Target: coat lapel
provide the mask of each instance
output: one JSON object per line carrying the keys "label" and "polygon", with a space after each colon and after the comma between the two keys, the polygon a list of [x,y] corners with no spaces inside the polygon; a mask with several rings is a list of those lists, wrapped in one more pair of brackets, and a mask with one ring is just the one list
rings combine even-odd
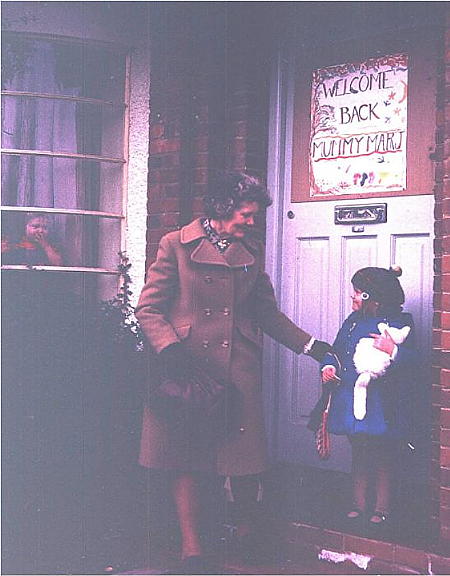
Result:
{"label": "coat lapel", "polygon": [[200,219],[197,219],[186,226],[182,228],[180,240],[183,245],[200,239],[200,243],[194,249],[191,255],[191,260],[197,263],[227,266],[232,268],[250,266],[255,263],[255,259],[252,253],[248,250],[244,244],[239,241],[234,242],[230,245],[225,254],[221,254],[213,244],[207,239],[206,234],[201,224]]}

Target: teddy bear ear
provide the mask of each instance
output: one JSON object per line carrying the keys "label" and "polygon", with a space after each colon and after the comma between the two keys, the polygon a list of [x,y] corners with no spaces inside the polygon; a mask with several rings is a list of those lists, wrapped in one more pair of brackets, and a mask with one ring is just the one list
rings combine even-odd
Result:
{"label": "teddy bear ear", "polygon": [[404,326],[401,331],[403,335],[404,339],[405,340],[409,334],[411,329],[411,327],[409,326]]}

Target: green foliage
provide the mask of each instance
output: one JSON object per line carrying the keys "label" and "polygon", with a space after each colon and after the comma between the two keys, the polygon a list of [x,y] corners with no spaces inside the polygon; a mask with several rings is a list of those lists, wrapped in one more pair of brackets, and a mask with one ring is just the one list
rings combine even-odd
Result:
{"label": "green foliage", "polygon": [[121,278],[121,286],[117,294],[114,298],[102,302],[100,306],[99,323],[106,340],[109,340],[132,351],[139,352],[143,350],[144,344],[144,339],[142,331],[134,315],[134,308],[131,304],[130,300],[133,293],[130,289],[132,281],[129,272],[131,265],[125,252],[119,252],[120,261],[118,266],[118,270]]}

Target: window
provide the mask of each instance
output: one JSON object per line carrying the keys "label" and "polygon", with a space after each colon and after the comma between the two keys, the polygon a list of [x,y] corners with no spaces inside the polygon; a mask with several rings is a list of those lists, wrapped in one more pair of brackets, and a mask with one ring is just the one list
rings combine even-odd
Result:
{"label": "window", "polygon": [[[14,269],[37,264],[58,272],[92,273],[98,277],[106,275],[115,280],[125,221],[124,182],[126,173],[127,111],[127,58],[125,52],[108,46],[43,37],[4,33],[2,42],[2,267]],[[32,252],[33,243],[27,242],[27,225],[32,219],[45,220],[47,239],[61,255],[61,260],[35,257],[33,261],[23,261],[23,252],[27,258]]]}

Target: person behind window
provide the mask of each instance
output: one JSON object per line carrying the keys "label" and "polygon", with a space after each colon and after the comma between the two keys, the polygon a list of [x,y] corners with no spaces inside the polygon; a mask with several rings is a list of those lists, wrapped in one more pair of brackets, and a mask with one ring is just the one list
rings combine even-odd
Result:
{"label": "person behind window", "polygon": [[[411,315],[402,311],[404,293],[397,276],[401,275],[401,270],[367,267],[357,271],[352,278],[352,312],[340,328],[333,346],[334,354],[326,354],[321,367],[323,382],[331,382],[338,377],[341,381],[333,386],[328,419],[328,428],[331,433],[348,436],[352,450],[352,471],[353,505],[347,515],[348,522],[357,523],[367,519],[370,527],[378,530],[389,526],[388,518],[392,509],[394,466],[402,443],[406,443],[412,431],[411,407],[414,388],[415,360],[417,354],[414,347],[414,323]],[[359,375],[356,366],[362,361],[355,356],[355,350],[361,338],[371,338],[374,349],[382,352],[383,368],[380,374],[370,379],[361,402],[357,382]],[[404,332],[403,342],[396,345],[387,328],[378,326],[381,322]],[[368,342],[369,348],[365,354],[373,357],[371,342]]]}
{"label": "person behind window", "polygon": [[46,265],[55,266],[63,266],[63,259],[61,253],[50,239],[50,228],[48,216],[32,214],[27,217],[24,233],[19,243],[11,243],[6,239],[2,240],[2,264],[34,266]]}
{"label": "person behind window", "polygon": [[224,378],[236,392],[236,400],[228,414],[228,434],[216,443],[196,440],[187,426],[180,426],[175,417],[158,413],[151,401],[145,406],[141,445],[140,462],[144,467],[172,471],[172,487],[181,533],[181,563],[173,573],[192,574],[215,573],[205,562],[199,532],[199,520],[201,516],[200,479],[210,470],[225,478],[224,487],[241,515],[237,531],[238,537],[250,542],[257,528],[258,502],[262,494],[261,474],[268,466],[264,432],[261,376],[262,331],[298,354],[305,352],[319,361],[330,347],[327,343],[316,340],[289,320],[278,308],[271,282],[264,270],[264,246],[252,233],[257,215],[271,203],[267,190],[259,178],[238,172],[226,174],[210,188],[205,199],[206,217],[195,220],[180,230],[169,233],[161,239],[156,260],[150,267],[136,310],[136,315],[148,341],[174,380],[186,377],[196,360],[208,365],[212,376]]}

